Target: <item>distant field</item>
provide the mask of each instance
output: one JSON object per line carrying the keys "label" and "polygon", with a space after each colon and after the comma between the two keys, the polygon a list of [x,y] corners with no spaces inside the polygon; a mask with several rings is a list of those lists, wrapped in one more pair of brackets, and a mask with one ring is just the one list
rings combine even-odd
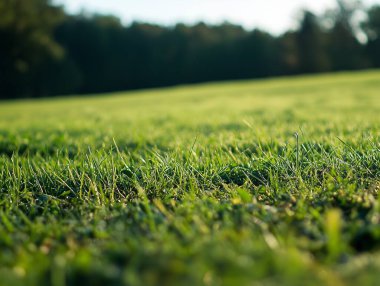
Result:
{"label": "distant field", "polygon": [[313,285],[380,285],[380,107],[380,71],[199,85],[97,96],[0,102],[0,285]]}

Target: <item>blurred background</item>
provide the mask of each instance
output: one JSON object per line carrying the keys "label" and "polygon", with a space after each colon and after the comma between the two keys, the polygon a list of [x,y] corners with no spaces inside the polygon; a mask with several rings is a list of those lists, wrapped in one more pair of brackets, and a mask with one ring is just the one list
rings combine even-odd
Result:
{"label": "blurred background", "polygon": [[0,0],[0,99],[43,97],[59,95],[98,93],[211,81],[258,78],[288,75],[374,68],[380,67],[380,1],[330,0],[317,1],[307,0],[288,1],[268,0],[189,0],[185,1],[169,0],[158,1],[148,0],[79,0]]}

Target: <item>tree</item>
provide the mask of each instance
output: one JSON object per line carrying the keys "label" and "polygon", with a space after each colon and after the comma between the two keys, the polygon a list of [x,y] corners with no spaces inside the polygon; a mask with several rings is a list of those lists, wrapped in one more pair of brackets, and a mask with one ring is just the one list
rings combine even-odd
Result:
{"label": "tree", "polygon": [[38,74],[38,65],[49,58],[58,58],[63,56],[63,51],[53,38],[53,33],[55,28],[63,18],[64,14],[60,7],[53,6],[50,0],[2,0],[0,3],[0,75],[1,79],[0,92],[0,97],[10,97],[17,94],[19,95],[30,96],[39,92],[34,79]]}
{"label": "tree", "polygon": [[332,65],[332,70],[347,70],[360,69],[368,67],[368,62],[365,56],[363,47],[357,37],[358,31],[360,24],[356,22],[355,17],[360,7],[360,1],[337,0],[338,8],[331,14],[333,25],[329,32],[329,36],[328,49],[330,61]]}
{"label": "tree", "polygon": [[238,65],[236,69],[240,78],[251,78],[273,76],[280,74],[280,48],[276,39],[276,38],[269,34],[257,29],[251,32],[245,37],[237,43]]}
{"label": "tree", "polygon": [[368,17],[367,21],[363,24],[363,28],[366,34],[368,40],[366,48],[368,54],[371,60],[372,64],[376,67],[380,67],[380,6],[373,6],[368,12]]}
{"label": "tree", "polygon": [[303,73],[307,73],[320,72],[325,71],[329,69],[329,64],[325,46],[326,34],[321,28],[317,17],[312,13],[308,11],[304,11],[303,18],[299,29],[296,34],[296,39],[297,49],[299,68],[299,72]]}

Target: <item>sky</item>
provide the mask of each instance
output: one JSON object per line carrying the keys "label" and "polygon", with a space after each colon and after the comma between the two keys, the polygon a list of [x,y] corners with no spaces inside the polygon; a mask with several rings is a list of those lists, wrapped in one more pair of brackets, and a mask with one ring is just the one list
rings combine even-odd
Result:
{"label": "sky", "polygon": [[[191,24],[201,21],[213,24],[218,24],[225,21],[241,25],[248,29],[259,28],[277,34],[295,26],[298,21],[300,9],[309,9],[317,14],[321,13],[327,9],[335,6],[335,0],[55,0],[56,3],[65,5],[67,11],[71,13],[76,13],[83,11],[90,13],[111,14],[120,17],[125,24],[135,21],[172,25],[179,22]],[[380,0],[363,0],[364,3],[369,5],[376,4],[380,4]]]}

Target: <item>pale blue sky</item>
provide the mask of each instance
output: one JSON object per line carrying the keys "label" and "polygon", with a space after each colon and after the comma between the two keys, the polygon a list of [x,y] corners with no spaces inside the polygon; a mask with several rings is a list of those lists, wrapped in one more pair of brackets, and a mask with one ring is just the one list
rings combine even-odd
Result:
{"label": "pale blue sky", "polygon": [[[240,24],[249,29],[254,28],[261,28],[274,33],[279,33],[295,25],[300,9],[305,8],[310,9],[316,13],[320,13],[326,9],[335,5],[335,0],[228,0],[54,0],[58,3],[64,4],[69,12],[75,13],[83,10],[91,13],[93,12],[107,14],[112,14],[120,17],[124,23],[129,23],[135,20],[170,25],[178,22],[193,23],[200,21],[204,21],[210,23],[220,23],[226,20],[233,23]],[[380,0],[364,0],[363,2],[369,5],[376,3],[380,4]]]}

